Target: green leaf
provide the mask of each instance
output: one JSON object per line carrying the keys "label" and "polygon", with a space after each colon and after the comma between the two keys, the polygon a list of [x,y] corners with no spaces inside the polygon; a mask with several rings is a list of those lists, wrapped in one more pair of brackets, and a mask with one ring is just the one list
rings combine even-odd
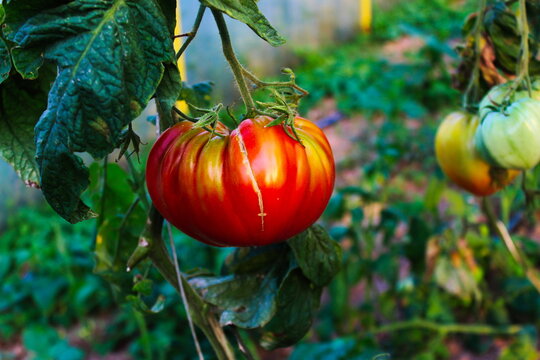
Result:
{"label": "green leaf", "polygon": [[170,35],[174,35],[174,32],[176,24],[177,5],[178,1],[176,0],[156,0],[157,4],[159,5],[163,13],[165,16]]}
{"label": "green leaf", "polygon": [[305,276],[318,286],[326,286],[339,271],[341,265],[342,251],[340,245],[331,238],[323,227],[319,225],[313,225],[305,231],[287,241],[292,249],[298,264]]}
{"label": "green leaf", "polygon": [[276,297],[278,288],[282,278],[280,275],[283,271],[283,265],[287,266],[287,262],[282,262],[266,273],[253,273],[245,275],[231,275],[220,277],[199,277],[190,280],[191,285],[201,292],[204,300],[216,306],[222,310],[220,318],[220,322],[223,326],[233,324],[242,328],[251,329],[263,326],[269,322],[276,311],[277,305]]}
{"label": "green leaf", "polygon": [[278,46],[284,44],[285,40],[271,25],[264,15],[260,11],[255,0],[200,0],[202,4],[225,13],[231,17],[246,24],[260,37],[269,43],[273,46]]}
{"label": "green leaf", "polygon": [[[26,0],[24,1],[11,1],[4,5],[5,15],[5,24],[3,28],[3,32],[8,40],[12,40],[10,36],[16,28],[21,27],[34,15],[53,7],[61,5],[67,1],[59,0]],[[40,68],[44,63],[44,55],[43,53],[48,44],[46,40],[29,48],[12,47],[11,54],[14,66],[24,79],[36,79]]]}
{"label": "green leaf", "polygon": [[174,124],[172,109],[176,102],[182,88],[182,85],[178,68],[172,63],[166,64],[164,75],[156,91],[156,106],[160,121],[160,125],[163,129],[166,125],[170,125]]}
{"label": "green leaf", "polygon": [[5,41],[0,36],[0,83],[4,82],[9,76],[10,71],[12,66],[10,53],[7,45]]}
{"label": "green leaf", "polygon": [[270,274],[265,275],[262,279],[252,275],[230,276],[214,278],[199,278],[190,282],[198,289],[204,289],[202,292],[204,300],[223,309],[220,318],[220,323],[224,326],[233,324],[243,328],[256,328],[264,325],[269,322],[276,310],[276,294],[278,286],[278,279]]}
{"label": "green leaf", "polygon": [[24,79],[28,79],[32,80],[38,78],[39,74],[38,69],[44,64],[44,60],[42,54],[42,50],[38,48],[34,49],[26,50],[19,48],[15,48],[11,50],[11,54],[13,62],[15,68],[21,75]]}
{"label": "green leaf", "polygon": [[[154,0],[117,0],[89,1],[77,0],[66,4],[35,12],[23,22],[10,22],[9,10],[4,32],[8,40],[18,44],[23,54],[32,54],[37,49],[43,49],[44,59],[55,63],[58,68],[58,75],[49,94],[48,108],[41,117],[35,129],[38,165],[41,177],[41,184],[45,197],[57,213],[72,223],[96,216],[79,198],[88,185],[88,170],[75,152],[88,152],[95,157],[102,157],[121,144],[124,127],[139,114],[154,94],[165,70],[162,63],[174,61],[172,42],[163,13]],[[7,11],[12,3],[6,5]]]}
{"label": "green leaf", "polygon": [[41,113],[46,109],[47,99],[47,93],[49,89],[52,72],[47,70],[40,80],[33,81],[23,80],[16,76],[12,77],[0,85],[0,156],[11,164],[20,177],[27,185],[36,187],[40,185],[37,165],[35,161],[34,127]]}
{"label": "green leaf", "polygon": [[137,282],[133,287],[133,291],[141,294],[147,296],[151,295],[153,286],[153,281],[149,279],[144,279],[142,280]]}
{"label": "green leaf", "polygon": [[294,344],[303,338],[310,328],[319,305],[322,288],[313,285],[302,273],[299,268],[290,272],[280,287],[278,298],[278,308],[276,314],[268,324],[263,328],[259,342],[263,348],[270,350],[280,347],[286,347]]}
{"label": "green leaf", "polygon": [[243,274],[256,272],[262,269],[269,268],[281,257],[285,256],[290,251],[284,242],[272,245],[260,247],[250,247],[238,248],[226,258],[224,268],[227,273]]}
{"label": "green leaf", "polygon": [[213,88],[213,82],[202,82],[189,86],[185,83],[182,83],[182,87],[179,95],[178,100],[183,100],[189,105],[193,105],[189,108],[196,114],[201,113],[192,106],[200,108],[209,108],[211,99],[211,95]]}
{"label": "green leaf", "polygon": [[41,325],[33,325],[26,328],[22,335],[22,341],[25,348],[30,351],[29,358],[31,359],[54,360],[52,359],[73,360],[81,360],[85,357],[83,351],[70,345],[67,339],[61,338],[60,336],[54,328]]}

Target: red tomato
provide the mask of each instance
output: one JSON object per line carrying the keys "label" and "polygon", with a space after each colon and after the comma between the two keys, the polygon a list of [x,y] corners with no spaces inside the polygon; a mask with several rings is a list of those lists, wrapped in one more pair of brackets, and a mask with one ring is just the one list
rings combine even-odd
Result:
{"label": "red tomato", "polygon": [[331,148],[323,132],[311,122],[298,116],[295,120],[296,129],[304,146],[287,135],[283,126],[264,127],[273,120],[267,116],[243,121],[238,128],[230,132],[221,123],[216,128],[217,135],[200,128],[194,128],[192,123],[184,121],[170,128],[160,136],[150,152],[146,173],[146,180],[150,195],[157,209],[168,221],[188,235],[207,244],[218,246],[261,246],[283,241],[306,229],[316,221],[324,210],[332,193],[335,177],[335,168]]}

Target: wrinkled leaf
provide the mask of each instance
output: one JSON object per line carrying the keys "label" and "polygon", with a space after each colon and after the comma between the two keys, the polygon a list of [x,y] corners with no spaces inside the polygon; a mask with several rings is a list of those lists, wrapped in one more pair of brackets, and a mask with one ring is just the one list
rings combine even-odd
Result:
{"label": "wrinkled leaf", "polygon": [[180,93],[182,87],[179,70],[176,65],[170,63],[166,65],[164,75],[156,91],[156,106],[160,121],[160,127],[164,128],[173,124],[174,123],[172,109],[176,102]]}
{"label": "wrinkled leaf", "polygon": [[12,66],[10,53],[7,45],[5,41],[0,36],[0,83],[1,83],[7,79],[9,75]]}
{"label": "wrinkled leaf", "polygon": [[281,286],[279,291],[277,312],[270,322],[262,330],[262,334],[259,341],[262,347],[269,350],[281,347],[291,346],[303,338],[310,328],[319,305],[322,288],[313,285],[302,273],[299,268],[289,273]]}
{"label": "wrinkled leaf", "polygon": [[227,273],[231,273],[242,274],[255,272],[272,266],[276,261],[278,259],[286,254],[288,250],[286,244],[281,243],[260,247],[247,247],[239,248],[226,258],[224,266]]}
{"label": "wrinkled leaf", "polygon": [[[268,323],[275,313],[277,306],[277,296],[278,290],[284,278],[290,269],[290,260],[284,247],[285,251],[280,253],[270,251],[272,262],[256,261],[262,257],[268,258],[267,253],[256,251],[267,247],[261,248],[250,248],[256,250],[236,256],[232,253],[227,262],[231,265],[236,262],[236,269],[251,270],[247,272],[215,277],[202,276],[190,278],[190,282],[201,294],[204,300],[216,306],[221,310],[220,323],[224,325],[233,324],[243,328],[250,329],[261,327]],[[274,249],[278,248],[270,246]]]}
{"label": "wrinkled leaf", "polygon": [[0,85],[0,156],[13,166],[20,177],[27,185],[35,187],[39,186],[39,177],[37,165],[35,159],[34,127],[39,117],[46,107],[47,101],[47,95],[50,85],[48,80],[52,80],[52,71],[45,72],[40,80],[34,81],[22,80],[16,75]]}
{"label": "wrinkled leaf", "polygon": [[210,97],[213,87],[213,82],[202,82],[189,86],[183,82],[178,99],[185,101],[189,105],[193,105],[189,108],[196,114],[199,114],[193,106],[200,108],[207,108],[210,106],[211,96]]}
{"label": "wrinkled leaf", "polygon": [[269,43],[273,46],[278,46],[284,44],[285,40],[271,25],[264,15],[259,10],[255,0],[200,0],[202,4],[209,7],[223,12],[233,18],[246,24],[260,37]]}
{"label": "wrinkled leaf", "polygon": [[75,152],[88,152],[95,157],[102,157],[122,143],[123,128],[138,115],[153,95],[161,79],[164,69],[162,62],[173,62],[172,42],[162,10],[153,0],[132,1],[128,0],[86,1],[79,0],[55,7],[48,7],[40,11],[26,9],[26,21],[17,21],[17,6],[13,6],[13,20],[9,12],[12,2],[6,6],[8,16],[4,31],[7,39],[19,45],[23,54],[34,54],[37,49],[43,49],[43,59],[56,63],[59,73],[49,94],[48,107],[36,126],[37,163],[40,171],[42,188],[46,199],[61,216],[73,223],[96,216],[79,198],[88,185],[88,170]]}
{"label": "wrinkled leaf", "polygon": [[292,249],[298,264],[305,276],[318,286],[324,286],[328,284],[340,269],[341,264],[342,252],[341,248],[338,243],[332,240],[324,228],[319,225],[314,225],[305,231],[287,241]]}
{"label": "wrinkled leaf", "polygon": [[276,310],[276,293],[279,285],[278,280],[272,273],[256,276],[254,274],[237,276],[231,275],[222,277],[198,278],[190,280],[191,285],[202,293],[204,300],[214,305],[223,310],[220,317],[220,322],[222,326],[233,324],[243,328],[256,328],[264,325],[269,322]]}

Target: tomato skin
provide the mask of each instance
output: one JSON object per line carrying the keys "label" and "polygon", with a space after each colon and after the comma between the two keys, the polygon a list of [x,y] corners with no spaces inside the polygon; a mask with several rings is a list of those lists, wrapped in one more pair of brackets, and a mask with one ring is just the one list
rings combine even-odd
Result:
{"label": "tomato skin", "polygon": [[475,148],[474,136],[479,124],[479,120],[478,116],[461,111],[450,113],[442,122],[437,131],[435,139],[435,149],[437,161],[444,172],[454,183],[473,194],[479,196],[488,196],[498,191],[511,182],[519,173],[518,171],[507,170],[493,167],[480,157]]}
{"label": "tomato skin", "polygon": [[523,98],[513,103],[502,112],[493,111],[488,113],[478,128],[475,138],[477,150],[484,159],[493,165],[509,169],[527,170],[537,165],[540,161],[540,101],[529,98]]}
{"label": "tomato skin", "polygon": [[[509,95],[510,88],[514,83],[511,81],[493,87],[484,97],[479,104],[479,114],[481,121],[486,117],[488,113],[493,112],[492,106],[493,108],[497,104],[502,104],[505,100],[505,96]],[[529,97],[529,92],[526,90],[519,90],[510,95],[508,99],[510,103]],[[531,97],[536,100],[540,100],[540,79],[535,79],[532,83]]]}
{"label": "tomato skin", "polygon": [[289,137],[282,126],[264,127],[274,119],[265,116],[243,121],[238,128],[230,132],[220,123],[216,131],[224,136],[218,136],[184,121],[170,128],[160,136],[151,150],[147,164],[146,177],[149,193],[158,211],[172,224],[195,239],[214,246],[261,246],[283,241],[306,229],[317,220],[324,210],[332,193],[335,177],[335,168],[331,148],[323,132],[311,122],[298,116],[295,120],[296,128],[304,146]]}

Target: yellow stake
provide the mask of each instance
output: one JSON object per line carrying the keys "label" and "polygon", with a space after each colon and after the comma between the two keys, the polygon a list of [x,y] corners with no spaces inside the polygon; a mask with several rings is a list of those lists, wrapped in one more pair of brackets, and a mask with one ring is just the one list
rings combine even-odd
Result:
{"label": "yellow stake", "polygon": [[364,32],[368,33],[371,31],[372,19],[372,0],[359,0],[359,21],[360,29]]}
{"label": "yellow stake", "polygon": [[[179,0],[177,3],[176,24],[174,34],[177,35],[182,34],[182,22],[181,5]],[[182,81],[187,81],[187,74],[186,70],[185,53],[177,61],[177,65],[179,70]],[[189,109],[187,104],[184,100],[176,101],[176,105],[183,113],[188,113]],[[174,48],[175,52],[178,52],[184,40],[180,37],[174,38]]]}

